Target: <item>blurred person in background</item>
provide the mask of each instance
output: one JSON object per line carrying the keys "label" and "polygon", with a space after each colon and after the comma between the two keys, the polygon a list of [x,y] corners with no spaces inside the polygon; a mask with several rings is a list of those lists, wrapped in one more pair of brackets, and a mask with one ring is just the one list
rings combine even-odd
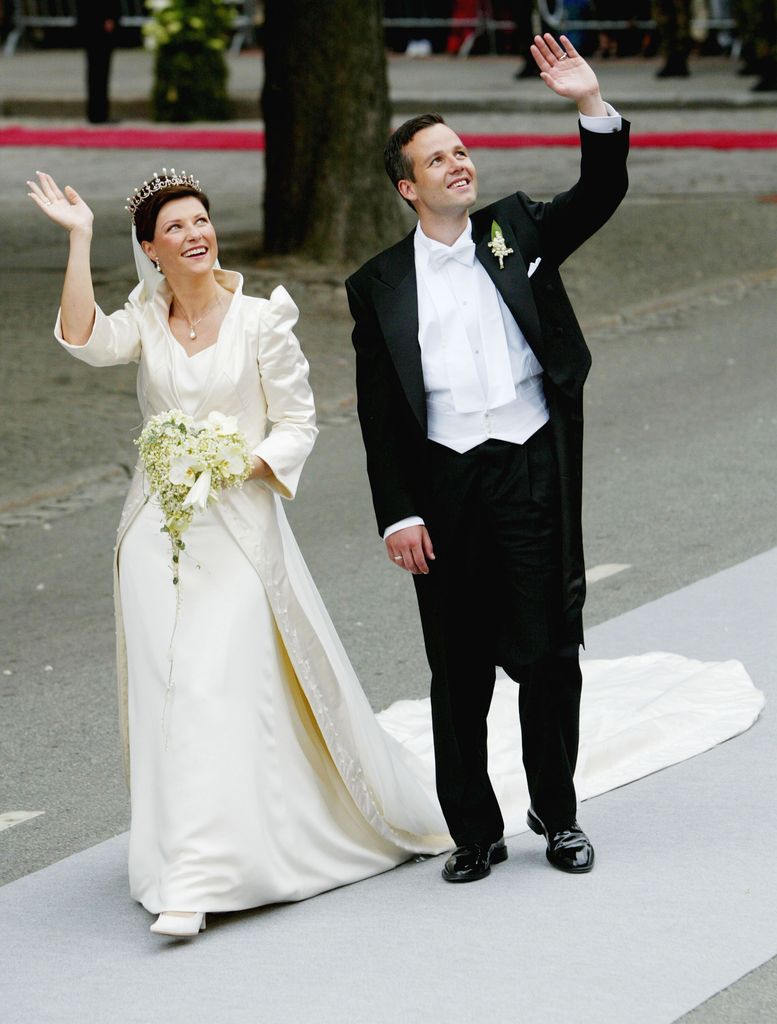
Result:
{"label": "blurred person in background", "polygon": [[[700,52],[704,55],[730,54],[733,42],[733,37],[730,29],[723,29],[715,28],[710,30],[700,48]],[[731,0],[706,0],[706,15],[714,21],[728,20],[732,18],[732,7]]]}
{"label": "blurred person in background", "polygon": [[[632,56],[646,51],[651,45],[650,35],[646,35],[645,30],[635,26],[610,30],[603,29],[598,32],[598,51],[601,58]],[[592,0],[592,13],[594,20],[601,22],[630,22],[647,21],[651,16],[651,0]]]}
{"label": "blurred person in background", "polygon": [[690,0],[653,0],[653,17],[657,23],[661,39],[661,52],[664,59],[664,64],[655,75],[660,78],[679,77],[688,77],[690,72],[687,63],[691,45],[690,23],[691,19]]}
{"label": "blurred person in background", "polygon": [[109,122],[109,108],[108,89],[111,57],[117,36],[121,11],[120,0],[76,0],[77,29],[86,53],[87,79],[87,118],[92,123],[99,124]]}
{"label": "blurred person in background", "polygon": [[777,0],[738,0],[735,11],[742,45],[742,53],[745,63],[740,73],[744,75],[757,75],[758,79],[752,87],[752,92],[777,91]]}
{"label": "blurred person in background", "polygon": [[386,46],[394,51],[415,57],[428,56],[435,52],[441,52],[445,49],[448,32],[448,28],[428,24],[429,19],[450,19],[453,0],[384,0],[383,10],[385,19],[405,19],[416,20],[419,24],[404,27],[390,26],[385,31]]}
{"label": "blurred person in background", "polygon": [[522,59],[523,64],[514,74],[515,79],[536,78],[540,76],[540,70],[531,53],[531,48],[534,38],[534,26],[533,17],[536,4],[534,0],[510,0],[509,7],[509,14],[515,24],[514,37],[514,46],[516,54]]}

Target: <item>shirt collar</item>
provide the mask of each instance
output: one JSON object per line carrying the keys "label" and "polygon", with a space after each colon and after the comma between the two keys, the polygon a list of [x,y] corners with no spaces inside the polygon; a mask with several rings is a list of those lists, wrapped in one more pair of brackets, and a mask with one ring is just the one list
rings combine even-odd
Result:
{"label": "shirt collar", "polygon": [[[419,221],[414,234],[414,245],[416,256],[422,257],[424,266],[428,267],[430,257],[432,253],[451,250],[455,248],[472,244],[472,220],[468,218],[466,227],[453,243],[449,246],[428,237],[424,232]],[[473,247],[473,265],[474,263],[474,245]]]}

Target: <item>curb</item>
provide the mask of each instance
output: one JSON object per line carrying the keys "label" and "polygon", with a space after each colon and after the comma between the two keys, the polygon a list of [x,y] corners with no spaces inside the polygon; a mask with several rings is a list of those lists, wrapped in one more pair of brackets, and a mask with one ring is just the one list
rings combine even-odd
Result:
{"label": "curb", "polygon": [[[403,115],[431,109],[444,113],[537,114],[568,112],[569,103],[550,97],[541,99],[495,96],[474,97],[470,94],[453,95],[449,93],[436,95],[432,93],[421,96],[397,96],[392,101],[392,113]],[[641,95],[613,94],[610,101],[616,108],[629,111],[701,111],[777,109],[777,92],[771,93],[716,94],[705,96],[685,96],[678,94],[656,97]],[[8,96],[0,101],[0,117],[8,118],[21,117],[27,118],[84,120],[85,101],[82,97],[34,98]],[[151,120],[151,107],[148,98],[116,98],[110,102],[112,115],[121,120]],[[230,101],[231,120],[262,120],[258,89],[256,96],[233,96]]]}

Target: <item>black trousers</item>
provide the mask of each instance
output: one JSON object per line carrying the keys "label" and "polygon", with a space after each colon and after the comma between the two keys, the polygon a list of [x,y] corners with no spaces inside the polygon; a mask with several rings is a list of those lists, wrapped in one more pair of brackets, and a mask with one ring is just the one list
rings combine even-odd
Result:
{"label": "black trousers", "polygon": [[87,119],[93,123],[105,123],[109,116],[109,77],[113,46],[111,35],[103,32],[93,32],[86,36],[85,44],[87,89]]}
{"label": "black trousers", "polygon": [[572,823],[577,808],[573,777],[577,755],[581,677],[576,647],[561,644],[561,589],[558,472],[549,424],[522,445],[490,440],[463,455],[429,441],[430,504],[424,513],[436,554],[429,576],[414,576],[428,660],[432,671],[431,695],[438,795],[450,832],[457,845],[498,839],[503,833],[503,819],[488,776],[486,719],[493,694],[496,664],[520,684],[519,701],[523,754],[531,802],[538,816],[554,831]]}

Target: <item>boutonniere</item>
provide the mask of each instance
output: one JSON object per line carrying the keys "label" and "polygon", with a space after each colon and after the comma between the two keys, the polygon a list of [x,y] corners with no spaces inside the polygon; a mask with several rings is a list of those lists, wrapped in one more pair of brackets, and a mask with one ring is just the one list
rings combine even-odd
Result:
{"label": "boutonniere", "polygon": [[496,221],[492,221],[491,232],[491,241],[487,243],[493,254],[498,260],[500,270],[504,270],[504,260],[508,255],[513,254],[514,250],[507,246],[502,230]]}

